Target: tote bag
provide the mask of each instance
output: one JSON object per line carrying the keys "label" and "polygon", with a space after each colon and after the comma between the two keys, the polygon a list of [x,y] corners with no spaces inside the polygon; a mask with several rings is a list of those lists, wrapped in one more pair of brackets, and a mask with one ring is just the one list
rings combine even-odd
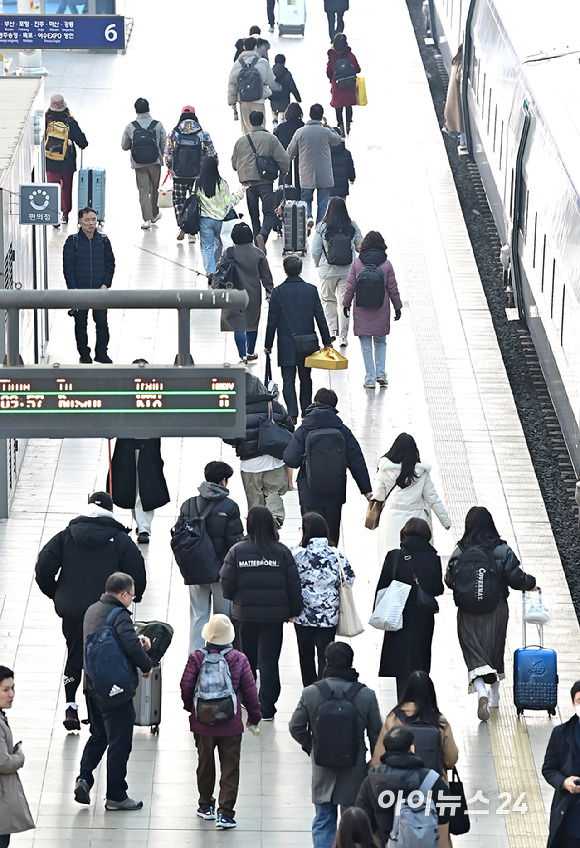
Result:
{"label": "tote bag", "polygon": [[470,829],[470,821],[466,798],[463,783],[460,779],[456,768],[454,767],[452,771],[452,778],[449,784],[449,796],[460,799],[460,805],[451,814],[449,822],[449,832],[453,835],[462,835],[468,833]]}
{"label": "tote bag", "polygon": [[346,637],[353,637],[365,631],[357,613],[351,586],[348,585],[340,560],[338,560],[339,564],[340,581],[339,592],[339,618],[336,631],[336,635]]}
{"label": "tote bag", "polygon": [[171,208],[173,205],[173,192],[172,183],[170,182],[166,188],[165,185],[171,173],[169,170],[158,190],[158,208]]}
{"label": "tote bag", "polygon": [[411,585],[395,580],[398,562],[394,568],[392,584],[378,592],[375,607],[368,624],[378,629],[391,632],[401,630],[403,625],[403,611],[411,589]]}

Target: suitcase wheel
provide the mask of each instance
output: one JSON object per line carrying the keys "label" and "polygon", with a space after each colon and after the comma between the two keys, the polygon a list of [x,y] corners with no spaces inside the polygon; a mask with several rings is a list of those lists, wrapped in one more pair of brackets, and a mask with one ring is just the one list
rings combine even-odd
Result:
{"label": "suitcase wheel", "polygon": [[159,733],[159,725],[152,725],[150,730],[151,734],[156,735],[160,734]]}
{"label": "suitcase wheel", "polygon": [[517,715],[519,716],[523,715],[524,710],[522,708],[518,707],[517,710]]}
{"label": "suitcase wheel", "polygon": [[554,716],[556,715],[556,711],[555,708],[550,708],[548,711],[548,715],[550,716]]}

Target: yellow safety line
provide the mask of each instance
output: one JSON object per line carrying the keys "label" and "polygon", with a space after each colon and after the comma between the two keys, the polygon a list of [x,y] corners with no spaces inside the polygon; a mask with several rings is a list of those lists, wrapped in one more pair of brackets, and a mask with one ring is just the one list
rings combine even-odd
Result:
{"label": "yellow safety line", "polygon": [[526,813],[510,812],[506,815],[506,827],[511,848],[545,848],[548,832],[545,813],[536,770],[532,755],[529,738],[524,718],[517,719],[514,706],[510,708],[508,698],[509,686],[502,686],[503,703],[499,710],[493,709],[488,725],[492,751],[500,793],[509,793],[511,799],[504,809],[511,810],[522,791],[526,793],[523,801],[527,806]]}

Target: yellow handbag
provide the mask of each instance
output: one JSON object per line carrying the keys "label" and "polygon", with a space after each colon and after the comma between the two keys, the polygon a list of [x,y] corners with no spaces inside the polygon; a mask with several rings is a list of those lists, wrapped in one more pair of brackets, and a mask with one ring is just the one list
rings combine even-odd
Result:
{"label": "yellow handbag", "polygon": [[366,92],[366,87],[365,78],[361,77],[356,77],[356,106],[366,106],[368,103]]}
{"label": "yellow handbag", "polygon": [[314,353],[307,357],[304,362],[305,367],[309,367],[330,370],[343,370],[348,368],[348,360],[337,351],[331,348],[325,348]]}

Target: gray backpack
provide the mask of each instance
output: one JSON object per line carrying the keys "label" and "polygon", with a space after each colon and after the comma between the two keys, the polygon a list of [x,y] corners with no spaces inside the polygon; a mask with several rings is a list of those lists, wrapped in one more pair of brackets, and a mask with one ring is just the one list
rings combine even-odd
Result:
{"label": "gray backpack", "polygon": [[223,723],[234,717],[237,711],[237,698],[233,687],[229,665],[225,655],[232,649],[228,647],[221,651],[215,651],[209,652],[203,648],[204,658],[197,679],[194,692],[194,705],[197,718],[202,724],[213,725]]}
{"label": "gray backpack", "polygon": [[[392,831],[386,844],[386,848],[439,848],[438,816],[434,798],[427,795],[439,778],[439,774],[433,770],[429,770],[419,788],[409,793],[406,799],[400,804],[400,812],[395,812]],[[413,804],[411,808],[409,801]]]}

